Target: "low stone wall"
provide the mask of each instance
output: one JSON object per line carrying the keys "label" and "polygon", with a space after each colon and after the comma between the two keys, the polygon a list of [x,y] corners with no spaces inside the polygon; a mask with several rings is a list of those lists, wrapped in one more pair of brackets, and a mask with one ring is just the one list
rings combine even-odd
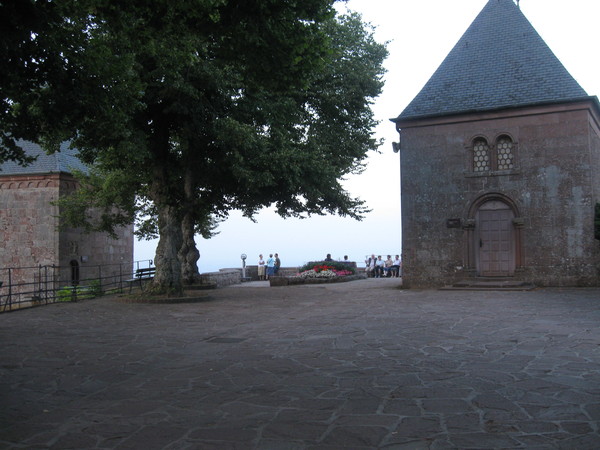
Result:
{"label": "low stone wall", "polygon": [[294,276],[298,274],[298,268],[294,267],[295,268],[291,268],[281,267],[277,275],[279,277],[289,277]]}
{"label": "low stone wall", "polygon": [[[218,288],[238,284],[242,282],[242,268],[224,268],[226,269],[221,269],[217,272],[212,272],[202,273],[200,276],[201,284],[214,284]],[[245,274],[246,276],[246,281],[258,281],[258,266],[246,266]],[[288,277],[296,275],[298,272],[298,268],[281,268],[279,274],[282,276]]]}
{"label": "low stone wall", "polygon": [[[246,277],[250,278],[254,281],[258,280],[258,265],[252,265],[250,266],[246,266]],[[281,267],[279,271],[279,276],[295,276],[298,272],[298,267]]]}
{"label": "low stone wall", "polygon": [[241,283],[242,279],[242,273],[241,269],[221,269],[217,272],[213,272],[203,273],[199,276],[202,284],[215,284],[217,288],[228,286]]}
{"label": "low stone wall", "polygon": [[[281,267],[278,274],[279,277],[292,277],[298,274],[299,270],[299,267]],[[258,280],[258,265],[251,265],[246,267],[246,277],[251,278],[253,281]],[[364,272],[364,268],[357,268],[357,264],[354,262],[350,262],[349,265],[357,269],[357,273],[360,272]]]}
{"label": "low stone wall", "polygon": [[254,281],[258,280],[258,266],[256,265],[249,265],[251,266],[246,266],[246,277],[252,279],[250,280]]}
{"label": "low stone wall", "polygon": [[[221,269],[217,272],[207,272],[200,275],[201,284],[214,284],[218,288],[238,284],[242,282],[242,268],[226,268]],[[303,279],[295,277],[298,273],[298,267],[282,267],[279,271],[278,275],[272,278],[271,285],[279,285],[300,284],[304,283]],[[364,269],[357,269],[357,275],[335,279],[336,281],[330,281],[330,279],[312,279],[315,283],[349,281],[350,278],[357,279],[353,277],[364,278]],[[246,277],[245,281],[258,281],[258,265],[246,266],[245,273]],[[284,284],[273,284],[273,280],[279,280],[274,282]],[[283,281],[292,279],[290,282]]]}

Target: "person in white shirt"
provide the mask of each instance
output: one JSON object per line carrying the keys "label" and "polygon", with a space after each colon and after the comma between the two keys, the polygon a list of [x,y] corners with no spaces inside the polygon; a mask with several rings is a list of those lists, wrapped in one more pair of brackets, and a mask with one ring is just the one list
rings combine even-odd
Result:
{"label": "person in white shirt", "polygon": [[365,260],[367,276],[372,278],[375,274],[375,263],[376,259],[373,253],[370,257]]}
{"label": "person in white shirt", "polygon": [[265,262],[262,254],[259,255],[258,268],[258,274],[259,280],[264,280],[265,278]]}
{"label": "person in white shirt", "polygon": [[375,262],[375,278],[379,278],[383,276],[385,262],[382,259],[381,255],[380,254]]}
{"label": "person in white shirt", "polygon": [[401,262],[399,256],[400,255],[396,255],[392,265],[392,277],[399,277],[400,275]]}

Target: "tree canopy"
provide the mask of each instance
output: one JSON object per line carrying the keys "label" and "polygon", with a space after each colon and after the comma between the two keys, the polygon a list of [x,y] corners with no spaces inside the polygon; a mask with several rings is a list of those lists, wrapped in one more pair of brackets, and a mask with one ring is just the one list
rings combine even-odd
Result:
{"label": "tree canopy", "polygon": [[[375,42],[371,28],[357,14],[337,15],[332,0],[129,0],[13,0],[0,3],[1,49],[4,65],[0,70],[0,159],[25,160],[13,141],[23,139],[40,143],[49,151],[56,151],[60,142],[70,140],[93,170],[75,196],[64,207],[70,223],[108,231],[137,217],[139,234],[158,235],[155,286],[180,290],[182,281],[194,280],[198,255],[193,234],[210,235],[216,222],[237,208],[250,218],[263,207],[273,205],[282,217],[332,213],[359,219],[368,211],[365,204],[342,189],[341,182],[347,174],[361,172],[368,151],[380,145],[373,137],[374,119],[370,104],[381,93],[385,45]],[[90,206],[103,213],[88,221]]]}

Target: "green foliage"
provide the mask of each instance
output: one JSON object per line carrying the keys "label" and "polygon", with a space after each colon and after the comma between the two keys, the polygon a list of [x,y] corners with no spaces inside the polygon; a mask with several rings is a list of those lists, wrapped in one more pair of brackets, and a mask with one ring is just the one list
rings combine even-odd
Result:
{"label": "green foliage", "polygon": [[78,227],[86,232],[101,231],[108,233],[112,238],[117,238],[116,228],[130,225],[136,216],[135,197],[136,188],[131,177],[127,176],[122,170],[104,171],[97,167],[91,167],[87,174],[75,170],[74,175],[79,179],[79,188],[54,202],[60,209],[61,227]]}
{"label": "green foliage", "polygon": [[88,290],[89,294],[93,296],[94,297],[98,297],[103,295],[102,287],[101,282],[100,280],[91,280],[89,284],[89,288]]}
{"label": "green foliage", "polygon": [[56,291],[56,302],[69,302],[73,300],[82,300],[95,298],[103,295],[103,293],[100,280],[91,280],[88,286],[65,286]]}
{"label": "green foliage", "polygon": [[77,289],[72,286],[66,286],[56,291],[56,301],[59,302],[68,302],[72,300],[74,295],[73,290],[73,289]]}
{"label": "green foliage", "polygon": [[65,286],[60,289],[56,291],[56,302],[69,302],[75,300],[81,300],[94,298],[94,297],[89,290],[89,288],[80,286]]}
{"label": "green foliage", "polygon": [[[0,157],[19,159],[12,139],[21,138],[40,143],[49,151],[55,151],[59,142],[69,139],[86,163],[94,165],[88,176],[79,175],[81,189],[58,203],[65,223],[91,231],[113,231],[136,217],[138,234],[147,237],[160,236],[165,260],[172,260],[184,235],[199,233],[208,238],[234,208],[251,218],[262,208],[272,206],[282,217],[333,214],[360,219],[369,211],[365,203],[344,190],[340,182],[349,174],[361,172],[368,151],[377,150],[371,102],[381,92],[385,46],[374,41],[372,31],[358,15],[336,16],[332,0],[277,2],[270,0],[150,0],[146,2],[107,2],[103,0],[27,0],[0,3],[0,17],[9,18],[0,47],[3,66],[0,76]],[[177,286],[176,272],[167,274],[158,265],[156,282]]]}
{"label": "green foliage", "polygon": [[352,272],[352,274],[356,274],[356,270],[353,265],[342,262],[336,261],[313,261],[305,264],[299,268],[299,272],[303,272],[312,269],[317,266],[328,266],[340,271],[344,270]]}

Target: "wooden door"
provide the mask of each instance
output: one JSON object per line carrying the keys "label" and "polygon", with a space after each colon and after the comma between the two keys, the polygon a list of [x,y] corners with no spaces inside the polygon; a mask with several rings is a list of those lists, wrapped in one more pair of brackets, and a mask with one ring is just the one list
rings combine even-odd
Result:
{"label": "wooden door", "polygon": [[482,276],[510,276],[514,275],[515,265],[515,246],[512,220],[515,215],[505,203],[497,201],[490,201],[481,206],[478,213],[479,243],[479,274]]}

